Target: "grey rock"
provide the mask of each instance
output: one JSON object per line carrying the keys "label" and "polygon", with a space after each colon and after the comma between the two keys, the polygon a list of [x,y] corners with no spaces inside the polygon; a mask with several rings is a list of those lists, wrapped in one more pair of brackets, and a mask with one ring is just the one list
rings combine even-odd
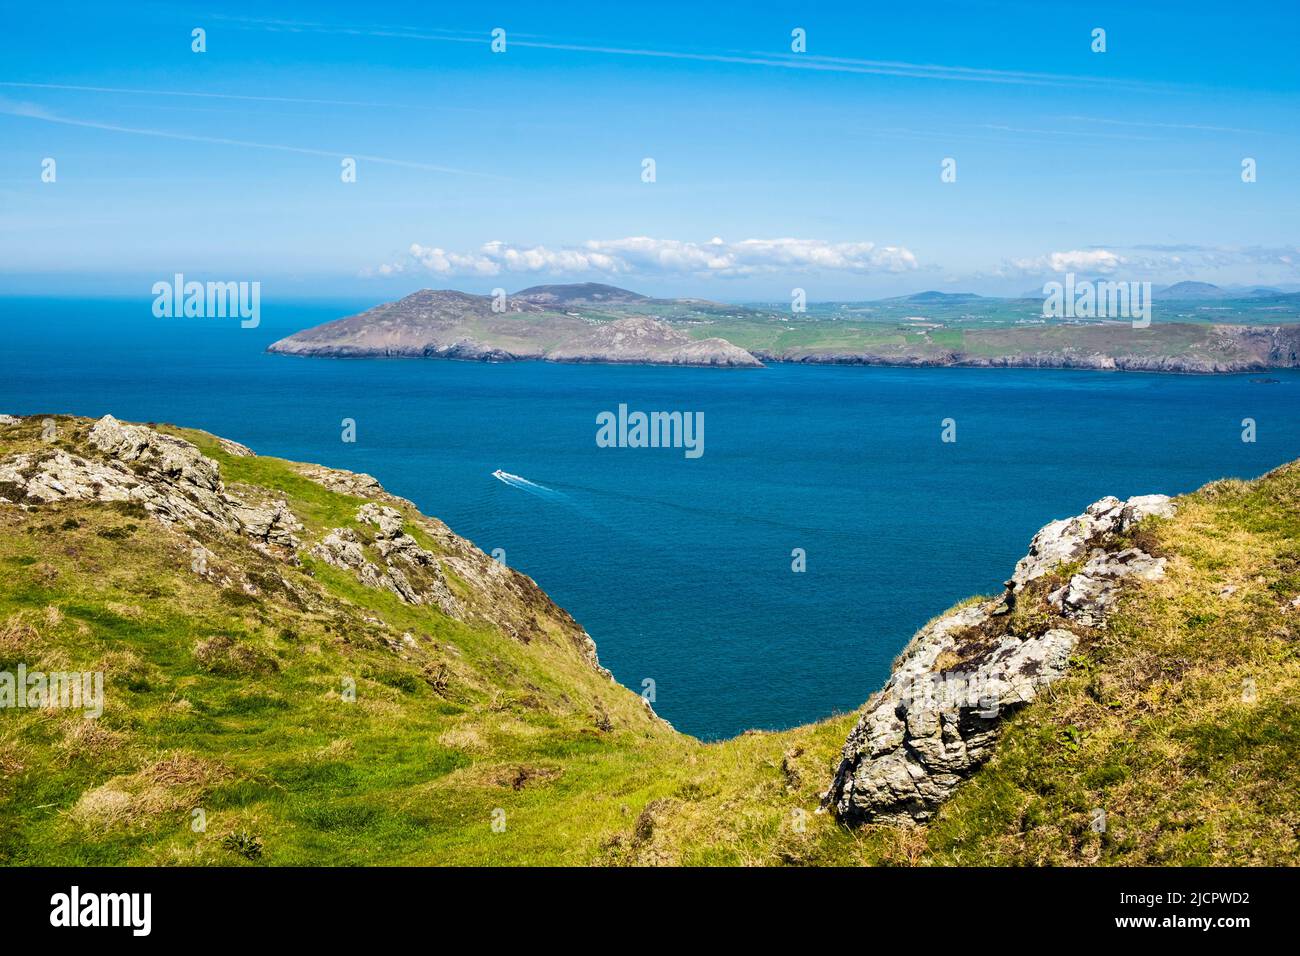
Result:
{"label": "grey rock", "polygon": [[203,455],[194,444],[143,426],[124,424],[107,414],[92,427],[88,435],[91,446],[107,455],[105,459],[84,458],[59,449],[16,455],[0,463],[0,483],[21,489],[20,501],[45,503],[68,500],[137,502],[161,523],[194,526],[205,523],[246,535],[265,548],[278,547],[291,553],[299,546],[295,533],[303,527],[283,501],[249,502],[226,492],[217,463]]}
{"label": "grey rock", "polygon": [[364,499],[374,499],[413,508],[413,503],[390,493],[383,488],[379,481],[369,474],[329,468],[321,465],[307,464],[300,466],[300,472],[303,476],[332,491]]}
{"label": "grey rock", "polygon": [[826,801],[841,820],[901,823],[925,820],[974,769],[990,757],[1002,717],[1035,698],[1039,690],[1064,674],[1078,637],[1068,630],[1054,629],[1027,640],[1005,635],[971,659],[950,670],[935,670],[936,657],[955,650],[954,636],[987,619],[989,604],[959,610],[922,630],[905,651],[884,689],[872,698],[847,741]]}
{"label": "grey rock", "polygon": [[226,438],[218,437],[217,440],[221,448],[227,453],[235,457],[256,457],[256,453],[246,446],[242,444]]}
{"label": "grey rock", "polygon": [[393,537],[401,534],[404,527],[404,520],[402,514],[394,508],[378,505],[368,502],[359,509],[356,516],[359,521],[375,526],[384,537]]}
{"label": "grey rock", "polygon": [[[389,590],[405,603],[436,606],[449,616],[462,617],[462,608],[452,593],[437,557],[404,532],[405,519],[398,509],[368,501],[357,510],[357,521],[377,529],[372,547],[383,564],[369,559],[366,544],[349,528],[332,529],[309,553],[333,566],[352,571],[361,583],[372,588]],[[404,570],[398,562],[408,566]]]}
{"label": "grey rock", "polygon": [[239,503],[231,505],[234,515],[244,533],[260,542],[296,551],[300,544],[295,532],[303,531],[303,526],[283,500],[274,500],[263,506],[257,507]]}
{"label": "grey rock", "polygon": [[1082,559],[1095,541],[1106,536],[1126,532],[1147,516],[1170,517],[1174,507],[1168,496],[1159,495],[1134,496],[1125,502],[1110,496],[1103,498],[1089,506],[1082,515],[1050,522],[1033,537],[1027,554],[1017,564],[1009,586],[1013,592],[1045,574],[1054,571],[1059,565]]}
{"label": "grey rock", "polygon": [[1051,522],[1034,536],[1027,555],[1019,561],[1004,595],[954,610],[927,625],[904,647],[885,686],[869,700],[844,745],[840,762],[822,802],[846,823],[875,822],[902,824],[927,820],[960,783],[992,755],[1004,717],[1034,700],[1041,691],[1065,674],[1079,635],[1065,627],[1049,627],[1027,638],[1004,630],[997,623],[1015,602],[1017,591],[1063,565],[1087,558],[1081,568],[1045,599],[1061,618],[1089,627],[1103,626],[1128,581],[1157,579],[1164,575],[1165,560],[1122,545],[1121,535],[1149,515],[1172,516],[1175,505],[1165,496],[1153,495],[1128,499],[1103,498],[1075,517]]}
{"label": "grey rock", "polygon": [[214,493],[222,488],[218,464],[200,453],[196,446],[182,439],[160,433],[147,427],[123,424],[110,415],[106,415],[92,427],[88,437],[91,445],[125,463],[136,463],[149,467],[179,485],[183,484]]}
{"label": "grey rock", "polygon": [[1116,497],[1106,497],[1089,506],[1082,515],[1053,521],[1038,531],[1031,541],[1028,552],[1017,564],[1012,576],[1011,590],[1017,590],[1032,581],[1055,570],[1059,565],[1080,559],[1086,553],[1089,542],[1101,535],[1110,533],[1118,528],[1124,505]]}
{"label": "grey rock", "polygon": [[1169,496],[1158,494],[1131,497],[1126,501],[1121,513],[1120,530],[1126,531],[1139,522],[1149,516],[1164,518],[1172,517],[1175,512],[1175,507]]}
{"label": "grey rock", "polygon": [[1157,580],[1164,575],[1166,559],[1153,557],[1135,548],[1128,548],[1112,554],[1100,549],[1094,552],[1081,571],[1071,576],[1067,583],[1048,595],[1048,603],[1069,619],[1093,627],[1103,626],[1106,618],[1114,608],[1120,596],[1120,583],[1124,578],[1135,577],[1141,580]]}
{"label": "grey rock", "polygon": [[367,563],[363,546],[352,529],[338,528],[331,531],[316,545],[309,552],[332,566],[342,569],[358,569]]}

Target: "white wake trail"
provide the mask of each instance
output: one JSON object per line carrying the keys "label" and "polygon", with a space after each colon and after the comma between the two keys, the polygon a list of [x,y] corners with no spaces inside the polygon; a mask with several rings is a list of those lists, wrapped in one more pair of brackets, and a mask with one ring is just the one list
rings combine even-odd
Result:
{"label": "white wake trail", "polygon": [[545,498],[556,499],[562,499],[566,497],[563,493],[529,480],[524,477],[505,472],[499,469],[493,472],[493,477],[508,485]]}

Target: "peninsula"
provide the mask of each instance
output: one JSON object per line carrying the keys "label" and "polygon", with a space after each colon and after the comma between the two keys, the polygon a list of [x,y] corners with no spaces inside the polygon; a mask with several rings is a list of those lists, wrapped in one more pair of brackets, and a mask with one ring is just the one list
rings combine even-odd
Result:
{"label": "peninsula", "polygon": [[1300,366],[1300,294],[1208,295],[1204,283],[1184,283],[1164,291],[1156,301],[1158,318],[1145,328],[1112,319],[1044,319],[1041,299],[1007,299],[934,292],[868,303],[816,303],[801,313],[766,305],[734,305],[696,299],[656,299],[605,284],[543,285],[496,297],[449,290],[421,290],[394,302],[295,333],[270,345],[267,351],[287,355],[344,358],[438,358],[498,362],[522,360],[754,368],[773,362],[892,366],[1061,368],[1202,373],[1256,372]]}

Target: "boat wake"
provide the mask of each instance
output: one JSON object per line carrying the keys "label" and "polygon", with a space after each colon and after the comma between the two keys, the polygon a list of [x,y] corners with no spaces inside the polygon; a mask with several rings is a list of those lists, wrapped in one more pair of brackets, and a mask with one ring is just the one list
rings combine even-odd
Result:
{"label": "boat wake", "polygon": [[492,473],[494,477],[505,484],[544,498],[555,500],[560,500],[568,497],[562,493],[548,487],[531,481],[525,478],[498,469]]}

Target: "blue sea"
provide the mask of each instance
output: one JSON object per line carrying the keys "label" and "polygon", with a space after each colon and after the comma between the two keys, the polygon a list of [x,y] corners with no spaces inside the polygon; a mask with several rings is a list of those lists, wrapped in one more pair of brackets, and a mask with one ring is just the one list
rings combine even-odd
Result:
{"label": "blue sea", "polygon": [[[133,299],[0,299],[0,413],[101,415],[198,427],[245,443],[261,453],[368,472],[487,551],[502,548],[508,563],[530,575],[594,636],[604,665],[637,692],[653,680],[656,710],[681,730],[711,740],[754,728],[782,728],[856,708],[882,683],[892,660],[916,628],[966,595],[996,591],[1038,527],[1108,494],[1179,493],[1221,476],[1253,477],[1300,454],[1297,372],[1215,377],[1033,370],[895,369],[779,366],[748,370],[289,358],[264,354],[265,345],[285,334],[368,307],[369,301],[263,301],[261,326],[244,330],[232,319],[156,319],[145,294]],[[597,447],[596,416],[624,404],[631,410],[704,413],[704,455],[691,460],[679,449]],[[955,419],[957,442],[941,443],[941,421]],[[356,421],[356,443],[341,441],[345,417]],[[1245,418],[1256,421],[1257,441],[1241,441]],[[539,487],[494,479],[499,468]],[[795,548],[806,554],[806,571],[791,570]]]}

